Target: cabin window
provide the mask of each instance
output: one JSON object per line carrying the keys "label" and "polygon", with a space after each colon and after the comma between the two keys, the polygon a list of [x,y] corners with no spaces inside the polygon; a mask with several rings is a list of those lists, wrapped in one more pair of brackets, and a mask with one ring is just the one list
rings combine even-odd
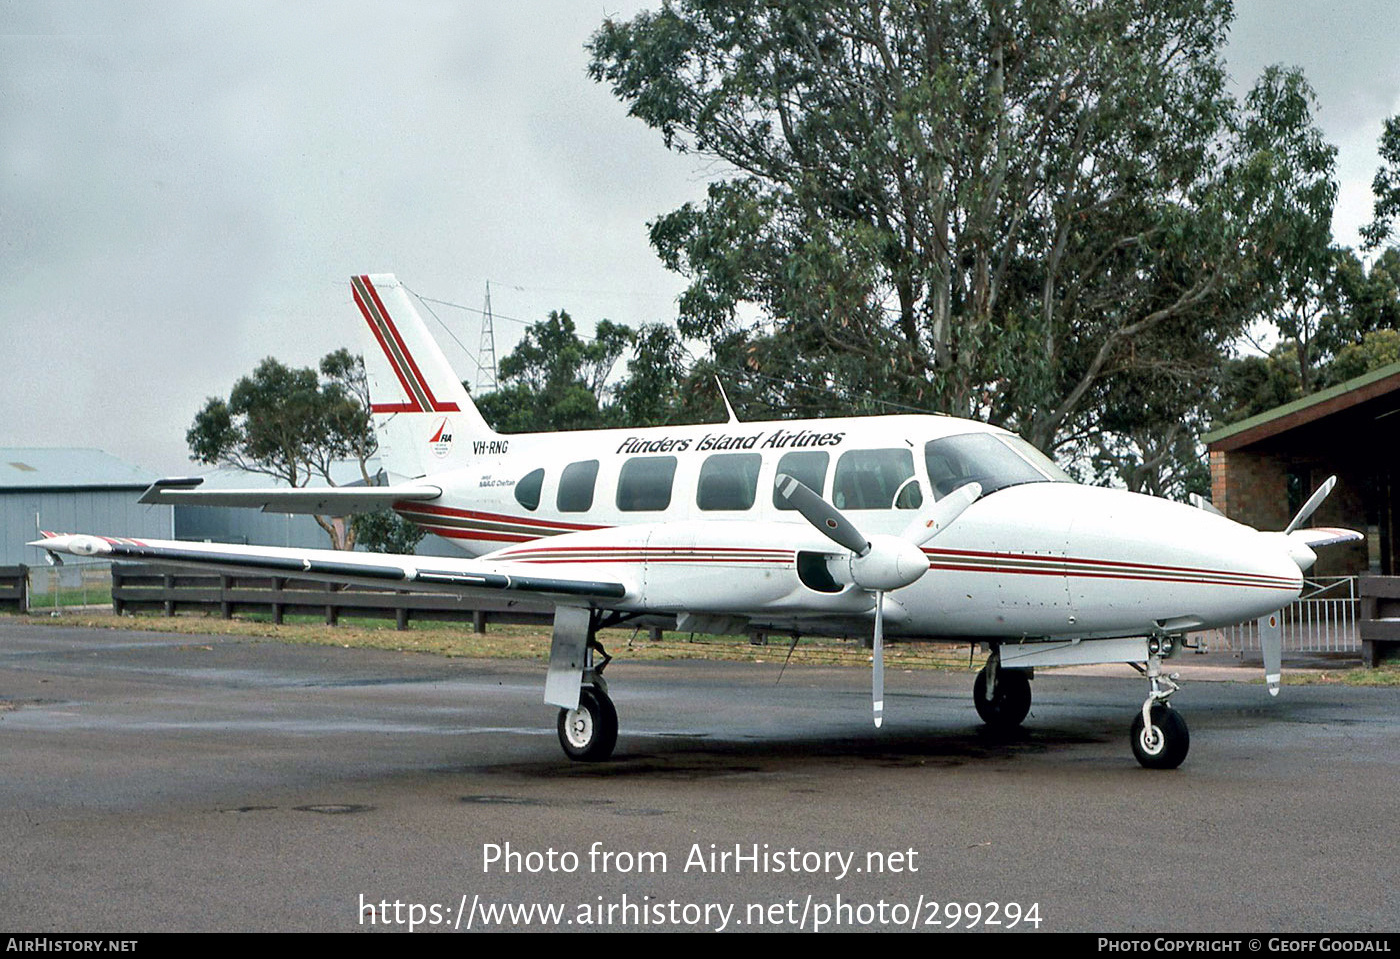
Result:
{"label": "cabin window", "polygon": [[545,473],[545,469],[541,468],[530,472],[523,477],[515,484],[514,493],[516,500],[526,509],[532,511],[537,509],[540,502],[542,485]]}
{"label": "cabin window", "polygon": [[[776,475],[788,475],[798,480],[820,495],[824,492],[826,476],[829,463],[829,454],[825,452],[801,451],[787,453],[779,460]],[[777,491],[775,475],[775,487],[773,495],[773,505],[780,510],[791,510],[795,508]]]}
{"label": "cabin window", "polygon": [[[838,460],[833,486],[833,504],[839,509],[890,509],[896,506],[896,497],[903,492],[906,481],[914,476],[912,451],[906,449],[847,450]],[[914,508],[908,504],[910,498],[907,494],[899,497],[899,508]]]}
{"label": "cabin window", "polygon": [[983,496],[1009,486],[1039,482],[1075,482],[1042,453],[1026,441],[1013,435],[996,433],[971,433],[946,437],[928,442],[925,446],[925,460],[935,500],[970,482],[982,484]]}
{"label": "cabin window", "polygon": [[697,504],[700,510],[749,510],[755,502],[759,471],[762,463],[762,455],[755,453],[738,454],[715,454],[706,459],[701,467],[697,489]]}
{"label": "cabin window", "polygon": [[677,460],[674,456],[655,457],[634,457],[625,462],[619,476],[616,498],[617,508],[622,511],[663,511],[670,505],[673,481]]}
{"label": "cabin window", "polygon": [[921,486],[916,478],[910,477],[902,485],[896,495],[894,504],[896,509],[916,509],[922,506],[924,498]]}
{"label": "cabin window", "polygon": [[592,507],[599,464],[598,459],[570,463],[562,472],[556,498],[557,509],[561,512],[586,512]]}

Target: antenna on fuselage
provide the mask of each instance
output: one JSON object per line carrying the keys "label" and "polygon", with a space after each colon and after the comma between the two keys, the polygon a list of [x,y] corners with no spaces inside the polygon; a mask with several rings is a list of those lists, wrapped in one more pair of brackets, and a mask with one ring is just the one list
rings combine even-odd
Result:
{"label": "antenna on fuselage", "polygon": [[730,424],[739,424],[740,422],[728,398],[722,383],[716,374],[715,380],[725,406]]}

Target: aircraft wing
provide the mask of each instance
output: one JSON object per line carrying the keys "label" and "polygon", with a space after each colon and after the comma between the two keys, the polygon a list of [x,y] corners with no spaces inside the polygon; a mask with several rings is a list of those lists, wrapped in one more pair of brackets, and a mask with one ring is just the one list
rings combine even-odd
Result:
{"label": "aircraft wing", "polygon": [[236,574],[263,573],[324,582],[446,592],[479,598],[499,597],[502,592],[525,593],[570,604],[615,607],[635,590],[620,580],[537,575],[538,569],[513,562],[390,554],[103,537],[98,536],[44,533],[46,537],[28,544],[50,552],[121,561],[141,561]]}
{"label": "aircraft wing", "polygon": [[203,478],[163,478],[148,488],[138,501],[143,504],[166,504],[258,508],[264,512],[317,514],[341,516],[372,511],[402,501],[430,501],[442,496],[442,488],[431,484],[401,484],[386,486],[347,486],[341,487],[198,490]]}

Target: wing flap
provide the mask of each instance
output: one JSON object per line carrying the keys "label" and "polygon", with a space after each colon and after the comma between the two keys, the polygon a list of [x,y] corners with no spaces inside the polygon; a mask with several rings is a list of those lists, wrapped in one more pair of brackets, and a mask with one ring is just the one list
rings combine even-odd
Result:
{"label": "wing flap", "polygon": [[117,560],[150,562],[229,573],[271,572],[323,582],[392,587],[485,596],[508,592],[589,600],[601,605],[612,605],[628,596],[629,588],[624,582],[562,576],[541,577],[508,562],[272,547],[239,546],[231,544],[123,539],[84,535],[52,534],[28,544],[50,552]]}
{"label": "wing flap", "polygon": [[289,488],[205,490],[196,489],[204,480],[196,478],[163,478],[148,488],[137,502],[144,504],[164,504],[254,508],[271,513],[346,515],[372,511],[402,501],[430,501],[442,496],[442,488],[431,484],[400,484],[388,486],[353,486],[318,488]]}

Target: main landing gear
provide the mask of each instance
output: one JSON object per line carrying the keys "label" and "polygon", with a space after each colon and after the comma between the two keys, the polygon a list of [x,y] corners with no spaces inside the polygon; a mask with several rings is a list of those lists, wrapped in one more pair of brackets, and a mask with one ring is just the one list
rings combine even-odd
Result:
{"label": "main landing gear", "polygon": [[[1144,638],[1106,641],[1117,644],[1121,657],[1106,661],[1127,662],[1149,680],[1150,691],[1131,726],[1130,741],[1134,756],[1142,766],[1152,769],[1175,769],[1185,760],[1190,744],[1189,730],[1185,721],[1168,701],[1180,688],[1178,674],[1165,675],[1162,670],[1162,661],[1175,653],[1178,637],[1163,635]],[[1020,665],[1068,665],[1078,662],[1105,662],[1102,658],[1076,659],[1071,647],[1047,642],[1044,650],[1027,651],[1029,645],[1017,649],[1017,668],[1001,667],[1000,646],[994,644],[986,665],[978,674],[974,684],[973,697],[978,716],[993,730],[1006,731],[1018,727],[1028,714],[1031,703],[1030,681],[1033,671]]]}
{"label": "main landing gear", "polygon": [[1001,669],[998,652],[993,652],[987,663],[977,675],[973,690],[974,704],[978,714],[986,724],[994,730],[1005,731],[1019,726],[1028,714],[1031,704],[1030,671],[1022,669]]}
{"label": "main landing gear", "polygon": [[[611,658],[596,639],[590,639],[587,648],[587,657],[584,673],[585,684],[579,689],[579,702],[576,709],[559,709],[557,724],[558,737],[565,753],[572,761],[599,762],[608,759],[615,748],[619,726],[616,709],[607,692],[606,682],[602,677],[603,670]],[[602,662],[594,666],[594,651],[601,655]]]}
{"label": "main landing gear", "polygon": [[603,673],[611,659],[597,639],[597,632],[625,621],[629,615],[561,605],[556,609],[544,699],[547,704],[558,706],[557,730],[560,743],[566,755],[574,761],[600,762],[610,758],[616,744],[619,726],[617,711],[609,695]]}

